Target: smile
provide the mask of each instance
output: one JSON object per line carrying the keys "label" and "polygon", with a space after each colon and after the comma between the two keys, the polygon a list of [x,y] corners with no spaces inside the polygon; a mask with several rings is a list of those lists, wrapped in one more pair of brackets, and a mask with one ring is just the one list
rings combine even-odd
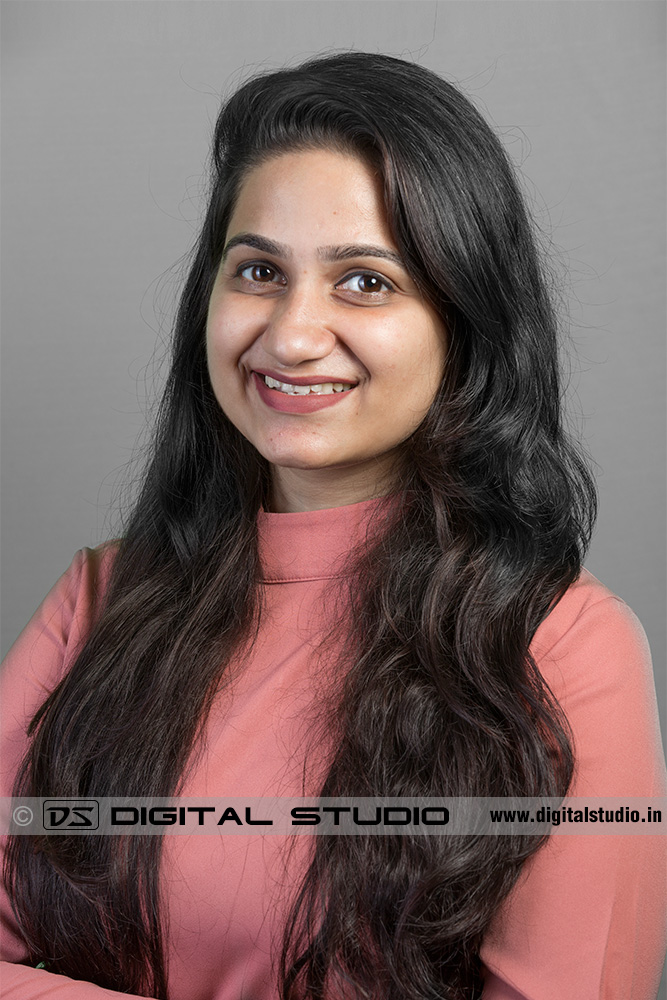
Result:
{"label": "smile", "polygon": [[344,402],[350,398],[350,393],[357,385],[334,382],[327,382],[308,384],[287,383],[254,371],[252,375],[252,381],[262,402],[271,409],[283,413],[304,415],[336,405],[346,406]]}
{"label": "smile", "polygon": [[309,385],[300,385],[279,381],[265,374],[263,378],[266,385],[270,388],[289,395],[294,395],[305,396],[310,394],[317,395],[327,395],[336,392],[343,392],[348,391],[354,387],[350,384],[345,384],[338,382],[331,382]]}

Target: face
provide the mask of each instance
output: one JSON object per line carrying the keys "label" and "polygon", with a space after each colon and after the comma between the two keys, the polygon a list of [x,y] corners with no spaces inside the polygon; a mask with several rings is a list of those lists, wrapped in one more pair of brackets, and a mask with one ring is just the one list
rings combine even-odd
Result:
{"label": "face", "polygon": [[368,474],[369,484],[395,467],[402,444],[422,421],[442,380],[447,338],[442,319],[424,300],[405,269],[391,235],[377,176],[364,161],[329,149],[278,154],[246,173],[226,235],[226,246],[209,305],[206,336],[209,372],[216,398],[227,417],[273,466],[274,476],[282,470],[330,470],[340,477],[352,469],[358,481]]}

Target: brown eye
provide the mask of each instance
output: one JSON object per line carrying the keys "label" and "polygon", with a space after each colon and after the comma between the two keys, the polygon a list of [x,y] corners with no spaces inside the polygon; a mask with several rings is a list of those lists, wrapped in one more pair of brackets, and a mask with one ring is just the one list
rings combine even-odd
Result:
{"label": "brown eye", "polygon": [[345,289],[349,291],[368,296],[373,295],[385,295],[392,292],[393,288],[387,280],[371,272],[360,272],[356,274],[351,275],[338,285],[337,287]]}
{"label": "brown eye", "polygon": [[358,287],[361,292],[375,292],[380,291],[383,284],[384,284],[380,279],[373,275],[368,274],[358,276]]}
{"label": "brown eye", "polygon": [[240,271],[240,274],[248,280],[260,283],[271,283],[277,275],[276,270],[265,264],[255,264],[247,266]]}

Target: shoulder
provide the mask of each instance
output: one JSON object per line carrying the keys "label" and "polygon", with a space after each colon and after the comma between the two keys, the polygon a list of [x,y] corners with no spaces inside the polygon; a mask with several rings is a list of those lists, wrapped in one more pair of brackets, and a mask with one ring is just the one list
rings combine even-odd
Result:
{"label": "shoulder", "polygon": [[578,578],[568,589],[536,631],[532,645],[533,655],[540,656],[558,653],[557,646],[573,634],[595,632],[600,640],[606,640],[623,638],[648,650],[645,633],[637,617],[624,601],[613,593],[584,568]]}
{"label": "shoulder", "polygon": [[543,676],[567,717],[574,739],[579,794],[649,794],[663,787],[664,768],[653,671],[649,647],[643,628],[631,609],[587,571],[582,571],[580,578],[570,587],[537,630],[530,649]]}
{"label": "shoulder", "polygon": [[77,552],[72,562],[48,594],[9,651],[3,663],[0,678],[0,698],[2,705],[2,773],[12,772],[25,747],[27,726],[37,710],[66,673],[88,635],[102,604],[119,543],[108,543],[93,549],[85,548]]}
{"label": "shoulder", "polygon": [[76,553],[70,565],[48,593],[10,652],[8,659],[17,644],[36,652],[39,647],[51,645],[61,648],[64,652],[73,651],[90,627],[101,607],[108,585],[118,542],[109,542],[94,548],[83,548]]}
{"label": "shoulder", "polygon": [[617,682],[629,673],[646,673],[653,678],[649,646],[644,630],[638,618],[625,602],[613,593],[585,569],[580,576],[569,588],[538,628],[531,644],[531,651],[543,671],[548,671],[557,684],[561,671],[568,672],[568,661],[584,659],[589,668],[586,673],[590,679],[597,673]]}
{"label": "shoulder", "polygon": [[[629,826],[604,830],[585,825],[577,830],[590,835],[554,836],[528,861],[514,890],[499,913],[483,945],[482,958],[489,972],[484,992],[485,1000],[508,998],[586,997],[642,1000],[654,996],[664,952],[665,895],[664,890],[665,844],[661,836],[631,836]],[[568,798],[582,797],[594,806],[643,799],[642,810],[665,794],[665,774],[651,661],[644,631],[630,607],[584,570],[536,631],[531,648],[536,663],[564,713],[571,731],[576,767]]]}
{"label": "shoulder", "polygon": [[69,567],[47,597],[47,601],[53,597],[55,604],[60,597],[64,611],[71,613],[70,626],[79,614],[93,620],[100,609],[107,590],[115,557],[120,543],[113,541],[99,545],[95,548],[82,548],[76,554]]}

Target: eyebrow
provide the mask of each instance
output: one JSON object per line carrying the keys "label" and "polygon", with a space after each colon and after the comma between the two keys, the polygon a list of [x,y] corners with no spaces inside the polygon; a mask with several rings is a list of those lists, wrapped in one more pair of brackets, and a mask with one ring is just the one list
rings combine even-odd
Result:
{"label": "eyebrow", "polygon": [[[319,257],[326,262],[342,261],[360,257],[374,257],[390,261],[403,268],[405,267],[403,260],[397,252],[385,247],[371,244],[347,244],[338,246],[332,245],[319,247],[317,252]],[[247,246],[284,259],[291,259],[292,255],[291,250],[286,245],[278,243],[266,237],[252,233],[240,233],[230,238],[223,249],[222,260],[224,261],[229,252],[235,247],[241,245]]]}

